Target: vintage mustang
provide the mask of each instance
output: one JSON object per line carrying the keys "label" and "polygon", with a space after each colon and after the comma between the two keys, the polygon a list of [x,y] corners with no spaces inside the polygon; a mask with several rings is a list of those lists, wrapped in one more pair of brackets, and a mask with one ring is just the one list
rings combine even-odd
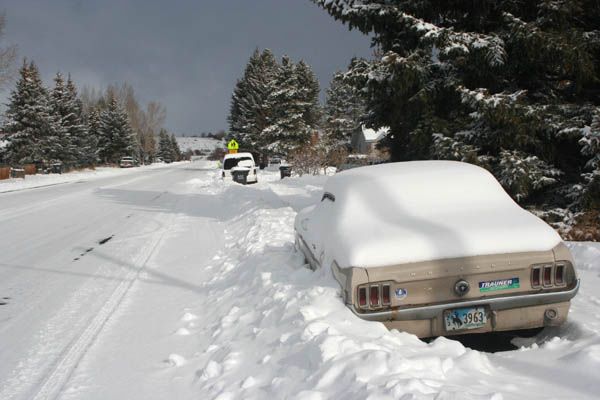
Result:
{"label": "vintage mustang", "polygon": [[454,161],[415,161],[363,167],[342,172],[328,179],[320,202],[301,211],[295,219],[296,245],[312,268],[330,268],[340,286],[343,300],[358,317],[383,323],[389,328],[413,333],[420,337],[444,336],[457,334],[523,330],[561,325],[566,320],[570,304],[579,287],[571,254],[556,232],[540,219],[517,205],[489,172],[477,166]]}

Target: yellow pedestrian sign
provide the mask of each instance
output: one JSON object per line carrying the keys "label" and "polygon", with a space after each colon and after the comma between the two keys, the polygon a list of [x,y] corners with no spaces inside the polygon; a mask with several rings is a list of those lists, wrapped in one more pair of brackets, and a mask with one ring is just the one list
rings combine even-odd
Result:
{"label": "yellow pedestrian sign", "polygon": [[228,142],[227,147],[230,154],[235,153],[237,153],[239,146],[238,142],[234,139],[233,139]]}

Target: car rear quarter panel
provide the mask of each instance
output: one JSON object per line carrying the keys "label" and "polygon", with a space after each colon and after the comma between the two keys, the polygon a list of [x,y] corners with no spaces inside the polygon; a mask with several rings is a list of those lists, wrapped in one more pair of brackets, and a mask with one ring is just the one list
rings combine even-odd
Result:
{"label": "car rear quarter panel", "polygon": [[[506,295],[535,292],[540,289],[531,289],[531,265],[547,263],[564,260],[572,262],[572,258],[567,247],[561,243],[553,249],[548,251],[490,255],[412,263],[388,267],[370,268],[365,269],[369,283],[380,282],[392,282],[392,294],[397,289],[403,289],[406,294],[402,299],[392,295],[392,307],[402,307],[441,303],[449,301],[481,299]],[[480,283],[517,278],[520,282],[512,288],[485,291],[480,288]],[[469,292],[461,296],[455,293],[454,286],[461,279],[467,281],[470,287]],[[356,287],[352,287],[349,291],[356,292]],[[352,293],[353,304],[357,304]],[[576,277],[571,276],[571,282]]]}

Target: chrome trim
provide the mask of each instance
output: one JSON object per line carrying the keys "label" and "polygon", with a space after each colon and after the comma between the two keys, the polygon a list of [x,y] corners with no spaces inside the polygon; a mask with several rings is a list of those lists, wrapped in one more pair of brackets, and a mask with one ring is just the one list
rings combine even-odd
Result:
{"label": "chrome trim", "polygon": [[[552,288],[554,285],[554,273],[555,267],[554,269],[554,264],[549,264],[551,265],[544,265],[542,268],[542,281],[541,283],[543,288]],[[550,281],[547,285],[546,283],[545,274],[546,276],[546,269],[550,269]]]}
{"label": "chrome trim", "polygon": [[301,235],[296,231],[296,236],[298,240],[299,248],[299,249],[303,254],[305,256],[309,263],[310,267],[311,270],[315,270],[321,266],[313,254],[310,250],[307,244]]}
{"label": "chrome trim", "polygon": [[428,306],[418,307],[403,309],[396,309],[378,312],[360,313],[353,304],[347,304],[348,308],[356,315],[362,319],[370,321],[413,320],[418,320],[431,319],[439,315],[446,310],[456,308],[476,306],[489,306],[490,310],[495,311],[504,310],[508,309],[566,302],[573,298],[578,292],[581,280],[577,279],[575,287],[569,290],[556,292],[551,292],[527,294],[522,295],[480,299],[474,300],[439,304]]}

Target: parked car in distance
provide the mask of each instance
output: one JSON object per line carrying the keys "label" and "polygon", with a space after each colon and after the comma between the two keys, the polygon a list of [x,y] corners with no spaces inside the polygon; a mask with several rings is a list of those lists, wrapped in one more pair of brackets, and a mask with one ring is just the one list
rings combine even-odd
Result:
{"label": "parked car in distance", "polygon": [[222,164],[222,170],[221,175],[223,179],[232,179],[232,169],[236,167],[241,163],[240,167],[249,170],[246,179],[246,183],[257,183],[257,167],[255,163],[254,158],[251,153],[243,152],[239,153],[227,154],[225,155]]}
{"label": "parked car in distance", "polygon": [[122,157],[119,163],[119,166],[122,168],[126,168],[133,167],[138,165],[136,159],[135,161],[134,157],[126,156],[124,157]]}
{"label": "parked car in distance", "polygon": [[387,327],[427,337],[498,331],[533,330],[565,323],[571,300],[577,293],[579,284],[571,254],[556,232],[544,222],[516,204],[488,171],[476,166],[454,161],[416,161],[367,166],[342,172],[329,178],[320,202],[301,211],[295,219],[296,247],[303,253],[311,268],[330,268],[340,287],[344,302],[355,315],[366,320],[383,322]]}

